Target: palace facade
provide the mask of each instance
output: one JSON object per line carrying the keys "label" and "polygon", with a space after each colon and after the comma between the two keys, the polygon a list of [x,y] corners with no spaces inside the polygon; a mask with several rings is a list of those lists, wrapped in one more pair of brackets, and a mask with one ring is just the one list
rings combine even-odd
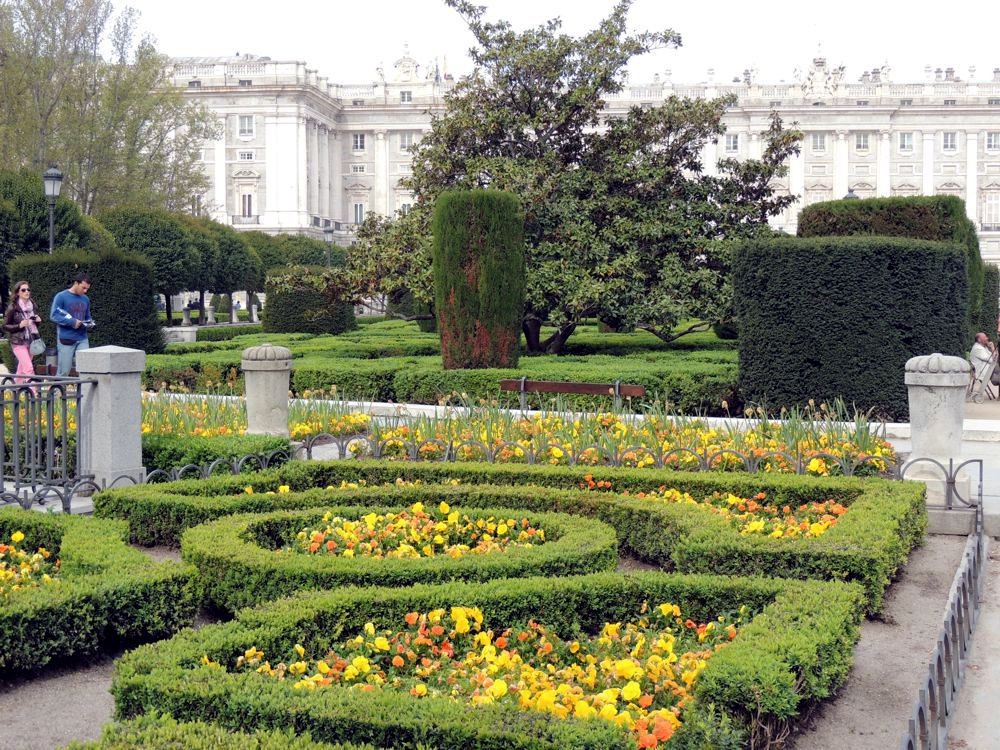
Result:
{"label": "palace facade", "polygon": [[[171,81],[218,116],[223,136],[203,148],[202,159],[213,188],[196,199],[198,209],[224,223],[271,232],[305,233],[346,243],[368,211],[388,215],[408,209],[414,199],[398,182],[410,172],[410,148],[430,128],[431,113],[443,110],[444,95],[455,81],[433,65],[422,67],[406,51],[389,72],[379,70],[376,82],[360,85],[337,84],[301,63],[254,56],[173,59],[168,74]],[[630,85],[607,102],[610,116],[636,105],[653,104],[671,95],[709,98],[732,93],[738,101],[725,115],[726,135],[703,151],[704,167],[711,173],[720,157],[752,158],[760,155],[772,110],[805,133],[801,154],[791,160],[788,175],[777,188],[801,198],[772,224],[793,234],[803,205],[845,196],[850,191],[860,197],[950,194],[961,197],[978,229],[984,259],[1000,264],[1000,67],[983,80],[971,69],[965,81],[952,69],[926,70],[924,82],[894,82],[887,67],[866,72],[855,82],[844,81],[844,69],[817,58],[790,83],[763,84],[750,69],[728,84],[711,80],[694,86],[674,83],[668,74],[647,85]]]}

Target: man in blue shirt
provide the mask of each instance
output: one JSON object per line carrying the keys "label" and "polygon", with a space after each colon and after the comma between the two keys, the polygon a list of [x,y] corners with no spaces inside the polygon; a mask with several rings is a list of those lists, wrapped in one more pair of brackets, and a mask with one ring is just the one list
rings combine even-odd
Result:
{"label": "man in blue shirt", "polygon": [[89,348],[88,331],[95,326],[90,313],[90,302],[87,293],[91,285],[90,275],[85,272],[79,272],[73,279],[69,288],[58,293],[53,299],[49,319],[57,325],[58,376],[68,376],[75,363],[75,355],[77,351]]}

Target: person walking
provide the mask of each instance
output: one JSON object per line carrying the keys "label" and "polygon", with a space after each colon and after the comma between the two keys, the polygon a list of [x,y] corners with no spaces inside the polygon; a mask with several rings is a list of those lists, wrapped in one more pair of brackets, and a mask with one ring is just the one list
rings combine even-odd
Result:
{"label": "person walking", "polygon": [[[21,280],[14,285],[13,296],[5,314],[4,328],[10,345],[17,362],[16,375],[34,375],[35,372],[30,351],[31,341],[39,336],[38,325],[41,320],[32,297],[29,282]],[[14,382],[24,382],[27,378],[22,377]]]}
{"label": "person walking", "polygon": [[88,332],[95,324],[91,317],[89,298],[87,294],[91,285],[91,278],[85,271],[76,274],[68,288],[55,295],[52,302],[49,319],[57,325],[57,347],[58,357],[57,374],[63,377],[68,376],[75,365],[75,356],[78,351],[89,348]]}

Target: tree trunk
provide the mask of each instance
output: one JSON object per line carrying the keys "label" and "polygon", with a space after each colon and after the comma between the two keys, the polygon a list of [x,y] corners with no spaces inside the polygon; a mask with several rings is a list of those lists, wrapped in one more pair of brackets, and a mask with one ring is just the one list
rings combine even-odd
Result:
{"label": "tree trunk", "polygon": [[173,311],[172,306],[171,294],[164,294],[165,302],[166,324],[168,326],[172,326],[174,323],[172,315]]}
{"label": "tree trunk", "polygon": [[204,325],[206,321],[205,304],[205,291],[201,290],[199,293],[199,325]]}
{"label": "tree trunk", "polygon": [[541,321],[533,318],[527,318],[522,321],[522,329],[525,337],[526,345],[526,351],[530,353],[538,353],[542,351],[540,343],[540,335]]}
{"label": "tree trunk", "polygon": [[571,323],[561,328],[554,334],[542,343],[542,350],[549,354],[561,354],[565,343],[569,337],[575,331],[576,323]]}

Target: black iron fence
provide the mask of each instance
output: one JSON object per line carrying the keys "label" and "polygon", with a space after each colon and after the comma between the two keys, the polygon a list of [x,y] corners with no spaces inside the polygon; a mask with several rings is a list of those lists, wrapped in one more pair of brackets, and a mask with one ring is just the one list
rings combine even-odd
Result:
{"label": "black iron fence", "polygon": [[33,491],[39,487],[69,487],[83,479],[79,463],[79,432],[77,419],[84,390],[92,381],[76,378],[7,375],[0,378],[0,493],[16,495],[24,491]]}

